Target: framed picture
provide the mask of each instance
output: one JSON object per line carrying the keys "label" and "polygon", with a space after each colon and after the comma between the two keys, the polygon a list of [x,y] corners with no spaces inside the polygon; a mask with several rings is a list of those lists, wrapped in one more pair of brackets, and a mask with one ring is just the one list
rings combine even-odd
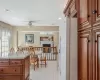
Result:
{"label": "framed picture", "polygon": [[34,34],[25,34],[25,42],[28,43],[34,43]]}

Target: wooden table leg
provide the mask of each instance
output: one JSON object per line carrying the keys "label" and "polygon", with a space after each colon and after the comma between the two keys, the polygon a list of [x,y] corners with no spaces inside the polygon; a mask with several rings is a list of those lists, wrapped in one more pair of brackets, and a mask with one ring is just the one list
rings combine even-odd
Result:
{"label": "wooden table leg", "polygon": [[35,69],[35,62],[34,64],[34,71]]}
{"label": "wooden table leg", "polygon": [[39,58],[37,61],[37,66],[39,69]]}

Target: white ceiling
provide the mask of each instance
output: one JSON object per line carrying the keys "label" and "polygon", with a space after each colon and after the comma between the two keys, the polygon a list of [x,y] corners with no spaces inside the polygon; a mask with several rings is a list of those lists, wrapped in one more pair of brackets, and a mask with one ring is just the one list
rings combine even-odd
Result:
{"label": "white ceiling", "polygon": [[[61,18],[59,17],[63,18],[63,17],[64,1],[66,0],[0,0],[0,21],[3,21],[12,25],[17,26],[27,26],[28,24],[27,20],[28,21],[32,21],[31,20],[35,21],[39,20],[38,22],[34,23],[33,24],[33,25],[38,26],[52,26],[52,24],[54,25],[58,25],[59,21],[58,22],[58,18]],[[8,10],[8,11],[6,10],[7,8]]]}

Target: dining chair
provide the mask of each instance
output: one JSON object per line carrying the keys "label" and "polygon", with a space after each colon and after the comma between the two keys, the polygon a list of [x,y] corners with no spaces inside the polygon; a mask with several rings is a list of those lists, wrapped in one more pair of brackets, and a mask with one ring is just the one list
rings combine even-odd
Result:
{"label": "dining chair", "polygon": [[39,59],[37,54],[36,56],[33,49],[31,49],[30,54],[30,64],[34,66],[34,70],[37,68],[35,67],[39,68]]}

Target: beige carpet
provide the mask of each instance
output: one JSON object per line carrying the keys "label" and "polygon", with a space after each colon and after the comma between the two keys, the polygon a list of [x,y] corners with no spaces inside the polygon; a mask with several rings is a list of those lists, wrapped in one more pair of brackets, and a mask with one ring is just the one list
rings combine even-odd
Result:
{"label": "beige carpet", "polygon": [[48,60],[47,65],[46,69],[43,65],[42,67],[40,66],[41,67],[35,70],[34,72],[33,67],[34,66],[31,66],[30,77],[31,80],[58,80],[58,77],[60,76],[58,76],[57,63],[56,61],[49,61]]}

